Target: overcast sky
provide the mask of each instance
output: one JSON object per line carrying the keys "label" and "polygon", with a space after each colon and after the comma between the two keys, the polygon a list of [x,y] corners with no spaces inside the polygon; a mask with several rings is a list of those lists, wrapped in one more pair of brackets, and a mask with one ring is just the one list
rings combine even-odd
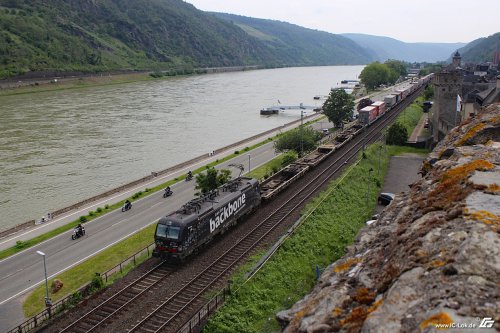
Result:
{"label": "overcast sky", "polygon": [[500,0],[465,1],[461,0],[419,0],[415,1],[397,0],[242,0],[185,0],[200,10],[222,12],[252,17],[284,21],[305,27],[335,33],[343,33],[352,32],[391,37],[406,42],[468,42],[481,37],[486,37],[500,31]]}

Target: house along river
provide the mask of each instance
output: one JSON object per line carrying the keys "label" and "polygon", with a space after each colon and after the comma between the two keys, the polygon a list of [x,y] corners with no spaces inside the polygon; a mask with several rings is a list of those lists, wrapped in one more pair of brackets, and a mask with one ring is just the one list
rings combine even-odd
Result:
{"label": "house along river", "polygon": [[204,75],[126,84],[0,97],[0,231],[32,219],[38,219],[48,212],[68,205],[170,166],[300,118],[300,111],[289,111],[284,114],[263,117],[258,113],[261,108],[276,105],[279,101],[284,105],[321,105],[321,101],[312,100],[315,95],[325,95],[343,79],[356,79],[364,66],[335,66],[274,69]]}

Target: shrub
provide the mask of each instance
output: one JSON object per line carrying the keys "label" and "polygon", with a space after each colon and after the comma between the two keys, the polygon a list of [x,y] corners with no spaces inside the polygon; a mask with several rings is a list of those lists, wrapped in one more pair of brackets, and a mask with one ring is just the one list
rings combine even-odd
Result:
{"label": "shrub", "polygon": [[20,240],[19,240],[17,241],[16,242],[15,248],[16,247],[18,249],[22,249],[27,246],[28,243]]}
{"label": "shrub", "polygon": [[291,154],[285,154],[283,158],[281,164],[282,167],[284,167],[292,163],[297,159],[295,155]]}
{"label": "shrub", "polygon": [[82,224],[83,223],[87,221],[87,218],[84,216],[80,216],[79,220]]}
{"label": "shrub", "polygon": [[103,211],[101,207],[98,207],[96,210],[97,213],[101,213]]}
{"label": "shrub", "polygon": [[90,285],[91,291],[92,292],[98,291],[99,290],[103,288],[104,284],[104,282],[102,278],[99,273],[96,273],[92,280]]}
{"label": "shrub", "polygon": [[104,208],[107,210],[108,208],[109,210],[109,205],[107,203]]}
{"label": "shrub", "polygon": [[94,217],[94,212],[93,211],[89,211],[88,214],[88,215],[92,217],[93,215]]}
{"label": "shrub", "polygon": [[398,122],[395,123],[389,127],[387,137],[387,144],[392,145],[404,145],[408,139],[408,133],[406,128],[402,123]]}
{"label": "shrub", "polygon": [[150,189],[149,188],[145,188],[145,191],[146,193],[150,191]]}
{"label": "shrub", "polygon": [[238,153],[239,155],[239,151],[237,150],[233,153],[237,155]]}

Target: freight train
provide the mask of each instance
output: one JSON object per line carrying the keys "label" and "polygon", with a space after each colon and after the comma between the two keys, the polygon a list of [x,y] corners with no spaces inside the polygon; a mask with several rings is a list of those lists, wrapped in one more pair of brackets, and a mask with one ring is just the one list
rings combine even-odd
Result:
{"label": "freight train", "polygon": [[427,84],[433,76],[429,75],[421,79],[417,82],[398,92],[393,102],[389,103],[386,99],[382,102],[375,102],[370,107],[370,112],[362,116],[361,110],[358,120],[347,125],[343,131],[333,137],[331,141],[322,144],[316,150],[282,169],[261,183],[256,179],[244,177],[239,177],[231,181],[214,191],[186,203],[178,210],[160,219],[157,224],[154,237],[155,245],[153,256],[172,262],[181,262],[187,257],[235,224],[260,206],[261,202],[270,200],[276,195],[317,165],[360,133],[364,128],[378,119],[412,93],[422,86]]}

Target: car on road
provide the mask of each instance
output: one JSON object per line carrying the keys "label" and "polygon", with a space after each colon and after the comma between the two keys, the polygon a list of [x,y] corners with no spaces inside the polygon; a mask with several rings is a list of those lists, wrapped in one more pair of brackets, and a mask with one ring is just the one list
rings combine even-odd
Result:
{"label": "car on road", "polygon": [[385,206],[389,205],[395,197],[395,194],[391,193],[383,192],[378,196],[378,201],[377,199],[378,204]]}

